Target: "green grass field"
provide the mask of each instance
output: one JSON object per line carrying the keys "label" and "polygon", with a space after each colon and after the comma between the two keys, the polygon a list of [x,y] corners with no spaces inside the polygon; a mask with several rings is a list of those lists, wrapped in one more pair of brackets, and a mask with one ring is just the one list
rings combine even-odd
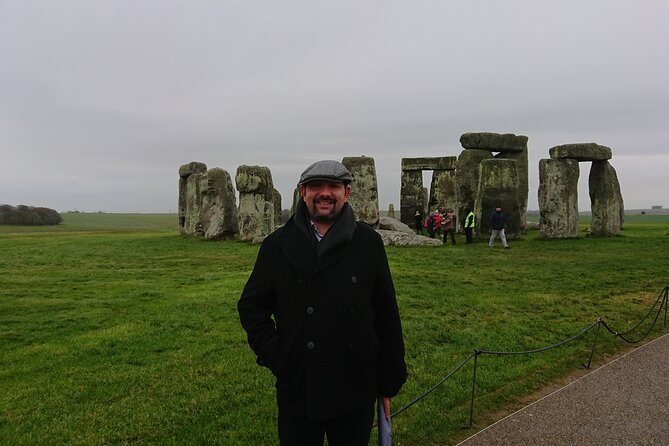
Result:
{"label": "green grass field", "polygon": [[[199,444],[240,445],[276,445],[274,381],[269,371],[257,366],[237,318],[236,303],[255,260],[258,246],[239,242],[211,242],[179,236],[175,214],[64,214],[64,223],[56,227],[0,227],[0,444],[14,445]],[[531,231],[520,240],[511,240],[512,250],[488,249],[486,243],[439,247],[387,248],[403,321],[410,378],[392,405],[395,410],[415,398],[457,366],[475,349],[513,351],[539,348],[571,337],[600,317],[620,332],[641,320],[669,280],[669,216],[630,215],[621,237],[542,241]],[[466,366],[436,391],[393,420],[394,442],[403,445],[449,445],[487,425],[498,411],[516,406],[524,396],[578,369],[588,358],[594,337],[589,334],[578,341],[547,352],[526,356],[479,358],[474,427],[462,429],[469,418],[472,367]],[[602,330],[594,357],[599,362],[630,347]],[[654,338],[667,331],[660,323],[649,335]]]}

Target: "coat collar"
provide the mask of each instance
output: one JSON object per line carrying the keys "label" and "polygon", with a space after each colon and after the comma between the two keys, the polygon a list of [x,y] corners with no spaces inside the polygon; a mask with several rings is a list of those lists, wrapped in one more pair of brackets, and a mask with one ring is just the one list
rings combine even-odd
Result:
{"label": "coat collar", "polygon": [[357,225],[353,211],[349,204],[345,203],[338,219],[327,232],[320,242],[317,241],[311,225],[306,205],[303,200],[299,200],[295,214],[291,217],[292,221],[286,224],[288,230],[292,225],[296,230],[296,237],[287,243],[283,243],[283,249],[288,259],[299,270],[307,275],[314,274],[320,270],[338,261],[349,251],[352,246],[350,242],[354,237]]}

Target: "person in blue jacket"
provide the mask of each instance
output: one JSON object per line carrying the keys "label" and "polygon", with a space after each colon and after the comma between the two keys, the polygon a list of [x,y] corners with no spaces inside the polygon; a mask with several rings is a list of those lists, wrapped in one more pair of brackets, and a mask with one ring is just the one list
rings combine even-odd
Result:
{"label": "person in blue jacket", "polygon": [[270,369],[275,376],[278,407],[278,432],[281,445],[322,445],[326,435],[330,446],[368,445],[375,409],[375,400],[396,396],[407,377],[402,330],[393,282],[381,236],[369,226],[356,221],[349,202],[351,173],[338,161],[327,160],[314,163],[302,173],[299,183],[301,198],[295,212],[286,224],[269,235],[260,247],[255,265],[238,302],[240,320],[259,364]]}

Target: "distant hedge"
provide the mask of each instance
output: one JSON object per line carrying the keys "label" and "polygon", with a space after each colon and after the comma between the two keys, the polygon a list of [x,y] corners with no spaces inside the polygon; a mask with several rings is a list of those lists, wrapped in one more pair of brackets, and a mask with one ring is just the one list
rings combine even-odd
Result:
{"label": "distant hedge", "polygon": [[26,225],[33,226],[56,225],[62,222],[62,217],[58,212],[52,209],[41,207],[36,207],[21,205],[15,207],[10,205],[0,205],[0,225]]}

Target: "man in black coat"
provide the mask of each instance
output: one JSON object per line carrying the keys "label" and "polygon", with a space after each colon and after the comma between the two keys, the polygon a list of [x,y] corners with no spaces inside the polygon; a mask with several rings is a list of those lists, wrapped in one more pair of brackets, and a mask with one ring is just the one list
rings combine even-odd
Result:
{"label": "man in black coat", "polygon": [[505,236],[505,231],[506,217],[501,207],[497,206],[494,211],[491,215],[491,236],[489,240],[489,247],[492,248],[494,244],[495,239],[499,236],[501,240],[502,244],[505,249],[510,249]]}
{"label": "man in black coat", "polygon": [[322,445],[326,434],[330,446],[368,445],[374,414],[374,403],[377,398],[390,398],[397,394],[407,377],[402,332],[394,288],[382,240],[372,228],[356,221],[349,203],[351,173],[338,161],[326,160],[312,164],[302,173],[299,184],[301,197],[295,213],[285,225],[268,236],[261,245],[255,266],[238,302],[240,319],[259,364],[268,367],[276,377],[277,400],[279,409],[278,428],[281,445]]}

